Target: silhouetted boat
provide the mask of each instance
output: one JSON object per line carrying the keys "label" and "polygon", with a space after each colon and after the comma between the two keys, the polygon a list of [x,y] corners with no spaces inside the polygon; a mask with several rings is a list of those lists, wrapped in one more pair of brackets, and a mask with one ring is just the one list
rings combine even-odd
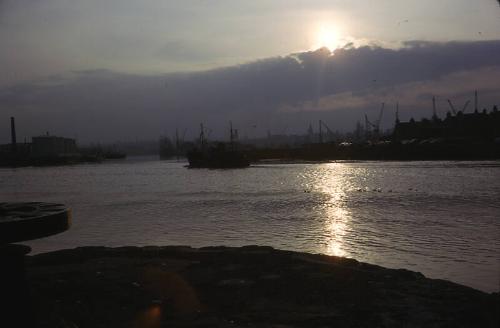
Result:
{"label": "silhouetted boat", "polygon": [[200,135],[199,148],[195,148],[187,153],[187,157],[189,164],[189,168],[212,168],[216,169],[219,168],[223,169],[230,168],[244,168],[249,166],[250,162],[245,153],[242,152],[236,149],[236,145],[234,140],[237,136],[237,132],[233,130],[231,124],[230,135],[230,143],[219,142],[213,145],[208,145],[205,139],[203,125],[201,125],[201,131]]}
{"label": "silhouetted boat", "polygon": [[194,149],[188,152],[187,156],[190,168],[244,168],[249,166],[250,162],[247,157],[243,152],[233,149],[229,149],[225,143],[217,143],[217,144],[206,149]]}

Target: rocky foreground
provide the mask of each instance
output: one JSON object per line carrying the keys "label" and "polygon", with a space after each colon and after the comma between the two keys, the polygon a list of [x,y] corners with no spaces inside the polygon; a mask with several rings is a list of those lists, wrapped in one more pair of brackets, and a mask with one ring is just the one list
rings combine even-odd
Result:
{"label": "rocky foreground", "polygon": [[239,248],[213,247],[196,249],[187,247],[127,247],[117,248],[89,247],[65,250],[28,257],[27,262],[28,279],[36,308],[38,320],[41,327],[305,327],[500,327],[499,294],[488,294],[446,281],[425,278],[422,274],[405,270],[394,270],[343,258],[275,250],[268,247],[247,246]]}

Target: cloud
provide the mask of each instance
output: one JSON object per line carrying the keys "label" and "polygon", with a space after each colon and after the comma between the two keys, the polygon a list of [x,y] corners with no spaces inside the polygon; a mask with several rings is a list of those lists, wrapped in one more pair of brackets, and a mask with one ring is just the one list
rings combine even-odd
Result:
{"label": "cloud", "polygon": [[[472,100],[474,90],[481,90],[482,97],[493,99],[500,96],[500,91],[495,85],[500,75],[500,65],[473,70],[459,71],[436,79],[405,83],[398,85],[378,88],[370,92],[343,92],[325,96],[316,101],[306,101],[297,106],[284,106],[279,109],[283,112],[318,111],[331,111],[362,108],[376,108],[381,100],[393,106],[398,102],[401,108],[406,108],[407,113],[411,108],[414,115],[429,115],[432,97],[436,96],[439,111],[443,116],[449,109],[447,99],[451,99],[456,103],[463,103],[467,100]],[[422,113],[417,112],[419,108],[423,109]]]}
{"label": "cloud", "polygon": [[[111,141],[120,139],[155,138],[176,128],[188,128],[188,135],[195,136],[199,122],[203,122],[214,130],[213,137],[221,136],[230,119],[247,135],[264,134],[268,129],[275,132],[287,130],[292,133],[302,133],[310,122],[321,118],[328,122],[332,129],[351,130],[357,120],[363,117],[364,113],[372,114],[377,112],[382,101],[393,107],[397,100],[401,105],[403,118],[429,116],[430,98],[435,93],[444,112],[446,107],[445,99],[450,98],[461,104],[477,88],[480,92],[482,105],[490,107],[500,98],[498,79],[500,75],[500,41],[434,43],[430,42],[415,41],[406,43],[399,50],[373,46],[348,47],[331,52],[324,49],[259,60],[245,64],[200,72],[153,75],[128,74],[105,70],[76,71],[64,76],[58,76],[0,89],[0,121],[7,127],[9,115],[17,116],[20,125],[19,131],[28,137],[49,130],[55,134],[77,136],[82,141]],[[8,129],[2,129],[1,141],[8,142]],[[392,119],[388,115],[385,122],[387,127]]]}

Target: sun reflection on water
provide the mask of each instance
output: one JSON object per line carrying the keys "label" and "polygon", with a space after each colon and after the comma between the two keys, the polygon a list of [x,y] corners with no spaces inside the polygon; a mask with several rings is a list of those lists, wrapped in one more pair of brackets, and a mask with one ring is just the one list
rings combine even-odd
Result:
{"label": "sun reflection on water", "polygon": [[346,234],[347,221],[349,220],[348,213],[345,209],[340,208],[330,209],[327,208],[326,212],[327,220],[325,226],[325,231],[327,235],[327,246],[325,252],[330,255],[341,256],[346,256],[345,245],[344,237]]}
{"label": "sun reflection on water", "polygon": [[325,239],[323,245],[326,245],[319,251],[328,255],[341,256],[349,256],[347,250],[345,238],[348,233],[348,228],[352,219],[352,215],[345,203],[346,202],[347,192],[351,187],[351,183],[348,178],[348,173],[349,167],[340,163],[325,164],[325,169],[320,171],[322,173],[317,175],[315,181],[317,191],[323,193],[325,199],[320,208],[324,217],[324,231],[323,235]]}

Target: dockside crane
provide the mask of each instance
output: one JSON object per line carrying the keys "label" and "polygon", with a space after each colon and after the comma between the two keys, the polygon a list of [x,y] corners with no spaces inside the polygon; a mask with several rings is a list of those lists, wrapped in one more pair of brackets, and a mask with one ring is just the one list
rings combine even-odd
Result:
{"label": "dockside crane", "polygon": [[325,122],[321,120],[319,120],[319,140],[321,144],[323,141],[323,133],[322,129],[323,127],[327,130],[328,134],[330,140],[328,141],[332,141],[334,134]]}
{"label": "dockside crane", "polygon": [[376,120],[377,121],[371,122],[368,118],[366,114],[365,115],[365,129],[367,133],[367,135],[371,135],[372,139],[378,139],[380,135],[380,126],[384,110],[385,104],[383,101],[379,114],[379,115]]}
{"label": "dockside crane", "polygon": [[373,125],[369,120],[367,116],[367,114],[365,114],[365,133],[367,136],[367,138],[370,134],[371,136],[371,130]]}
{"label": "dockside crane", "polygon": [[461,113],[465,113],[465,111],[470,103],[470,100],[467,100],[464,105],[461,111],[463,112]]}
{"label": "dockside crane", "polygon": [[457,113],[457,112],[450,99],[447,99],[447,101],[450,107],[453,114],[456,115]]}
{"label": "dockside crane", "polygon": [[459,111],[457,111],[450,99],[447,99],[447,101],[452,111],[452,112],[455,116],[459,113],[465,113],[465,112],[467,108],[470,103],[470,100],[467,100],[464,104],[461,110]]}

